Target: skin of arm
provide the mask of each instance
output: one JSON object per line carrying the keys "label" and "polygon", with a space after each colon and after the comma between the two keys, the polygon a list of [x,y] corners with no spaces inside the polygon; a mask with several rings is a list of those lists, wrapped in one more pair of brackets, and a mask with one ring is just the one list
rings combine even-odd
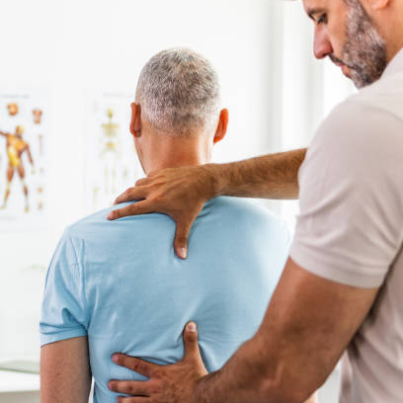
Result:
{"label": "skin of arm", "polygon": [[[243,344],[238,350],[219,371],[203,376],[205,372],[197,342],[197,332],[186,329],[184,333],[185,349],[185,357],[178,363],[167,366],[160,366],[118,353],[112,357],[115,362],[147,376],[151,379],[145,382],[111,381],[108,387],[117,392],[127,392],[134,396],[149,396],[148,403],[208,403],[245,403],[300,403],[307,400],[325,381],[338,361],[346,347],[366,317],[377,295],[378,289],[364,289],[340,284],[317,276],[302,268],[290,258],[287,263],[282,276],[269,305],[262,324],[253,338]],[[137,397],[122,399],[126,403],[140,402]]]}
{"label": "skin of arm", "polygon": [[220,195],[274,199],[294,199],[298,198],[299,189],[298,184],[298,172],[301,165],[305,158],[306,153],[306,149],[300,149],[287,152],[267,155],[233,163],[223,164],[212,164],[208,166],[217,183],[215,193],[215,195]]}
{"label": "skin of arm", "polygon": [[41,381],[41,403],[88,403],[91,386],[91,372],[89,364],[89,358],[87,337],[79,337],[46,345],[41,348],[41,363],[40,367]]}
{"label": "skin of arm", "polygon": [[271,154],[242,161],[225,164],[209,164],[198,166],[175,168],[152,172],[147,177],[136,182],[136,186],[128,189],[116,199],[114,204],[136,200],[140,200],[139,202],[112,212],[108,215],[108,219],[114,220],[125,216],[157,212],[163,213],[172,217],[177,224],[174,245],[177,255],[181,258],[187,258],[187,242],[192,225],[207,200],[221,195],[247,197],[282,199],[292,199],[298,197],[298,172],[306,154],[306,148],[282,153]]}

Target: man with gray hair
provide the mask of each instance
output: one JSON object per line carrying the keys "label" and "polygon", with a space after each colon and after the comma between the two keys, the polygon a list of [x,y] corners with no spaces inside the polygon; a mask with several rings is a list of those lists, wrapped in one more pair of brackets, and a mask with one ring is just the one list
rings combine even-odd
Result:
{"label": "man with gray hair", "polygon": [[[174,363],[183,355],[182,327],[191,320],[197,320],[200,331],[201,350],[207,366],[211,371],[219,369],[242,343],[255,333],[262,319],[271,294],[279,278],[288,253],[289,237],[285,225],[263,208],[239,199],[217,198],[207,203],[196,221],[190,240],[192,255],[186,260],[178,259],[171,246],[175,235],[175,222],[166,215],[156,214],[126,218],[117,224],[107,220],[106,215],[118,207],[109,208],[83,219],[66,230],[55,252],[47,275],[41,324],[41,403],[83,403],[88,401],[91,373],[95,381],[94,403],[114,403],[118,395],[107,388],[109,379],[143,380],[142,376],[111,362],[113,353],[120,351],[162,364]],[[130,128],[141,163],[147,175],[158,169],[199,165],[210,161],[213,145],[225,137],[228,121],[228,111],[220,108],[220,92],[217,74],[206,59],[188,49],[172,49],[155,54],[142,70],[137,87],[136,102],[132,104],[132,117]]]}

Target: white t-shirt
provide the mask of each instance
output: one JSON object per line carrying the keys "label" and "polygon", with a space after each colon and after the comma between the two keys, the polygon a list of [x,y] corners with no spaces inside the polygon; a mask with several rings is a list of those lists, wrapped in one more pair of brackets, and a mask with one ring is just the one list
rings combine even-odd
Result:
{"label": "white t-shirt", "polygon": [[403,142],[403,48],[389,65],[379,81],[355,94],[335,109],[319,129],[299,173],[300,197],[300,210],[295,237],[290,254],[294,261],[308,271],[324,278],[348,285],[365,288],[381,287],[379,295],[370,313],[348,347],[347,356],[351,370],[351,388],[342,388],[340,402],[347,403],[403,403],[403,397]]}

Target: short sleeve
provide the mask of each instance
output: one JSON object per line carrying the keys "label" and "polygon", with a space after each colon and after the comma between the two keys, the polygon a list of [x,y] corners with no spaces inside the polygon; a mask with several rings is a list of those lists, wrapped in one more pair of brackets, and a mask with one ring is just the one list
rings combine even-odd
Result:
{"label": "short sleeve", "polygon": [[73,241],[67,229],[61,239],[55,251],[49,267],[46,278],[40,326],[40,334],[41,346],[66,339],[87,335],[87,325],[85,305],[85,283],[82,271]]}
{"label": "short sleeve", "polygon": [[403,217],[403,161],[402,157],[403,143],[403,124],[399,119],[385,111],[355,101],[348,101],[335,109],[319,129],[299,173],[300,199],[300,213],[290,254],[294,261],[305,269],[324,278],[344,284],[365,288],[375,288],[381,285],[402,245]]}

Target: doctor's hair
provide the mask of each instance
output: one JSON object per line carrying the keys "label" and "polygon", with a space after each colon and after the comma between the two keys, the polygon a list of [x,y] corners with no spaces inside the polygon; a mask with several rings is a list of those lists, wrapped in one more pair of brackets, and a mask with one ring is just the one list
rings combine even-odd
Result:
{"label": "doctor's hair", "polygon": [[217,73],[209,61],[198,53],[186,48],[173,48],[160,52],[152,57],[143,68],[139,77],[136,93],[136,101],[141,105],[141,116],[147,120],[158,133],[183,136],[192,134],[196,130],[210,130],[217,124],[220,110],[220,86]]}

